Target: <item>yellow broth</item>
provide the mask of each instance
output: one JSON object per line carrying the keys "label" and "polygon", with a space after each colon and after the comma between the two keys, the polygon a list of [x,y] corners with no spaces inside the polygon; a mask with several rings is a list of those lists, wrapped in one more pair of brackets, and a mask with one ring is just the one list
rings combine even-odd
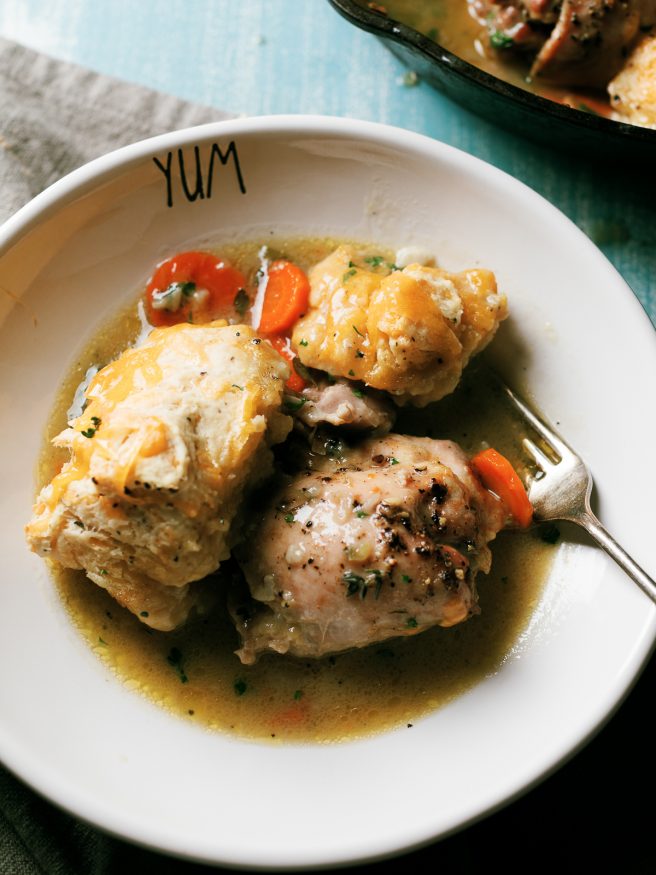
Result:
{"label": "yellow broth", "polygon": [[[438,708],[498,670],[530,618],[546,579],[555,548],[536,533],[504,532],[494,542],[492,574],[478,577],[481,613],[460,626],[447,629],[436,628],[411,638],[391,640],[362,649],[315,661],[267,654],[254,666],[242,666],[234,652],[239,643],[223,602],[207,617],[193,619],[182,629],[169,633],[152,631],[82,574],[53,566],[53,577],[72,620],[98,656],[132,690],[136,690],[172,712],[207,727],[253,739],[273,741],[332,742],[364,736],[395,727],[411,727],[414,721]],[[519,463],[520,433],[516,422],[481,365],[473,367],[454,396],[424,410],[402,411],[396,431],[453,438],[471,453],[490,443]],[[64,460],[49,446],[49,439],[65,426],[66,414],[78,383],[91,365],[103,366],[134,341],[140,329],[135,307],[128,308],[103,329],[83,351],[65,379],[51,414],[40,462],[40,483],[46,483]],[[271,247],[306,268],[336,247],[333,240],[270,242]],[[257,269],[259,243],[221,249],[221,254],[248,274]],[[205,582],[221,589],[219,576]]]}

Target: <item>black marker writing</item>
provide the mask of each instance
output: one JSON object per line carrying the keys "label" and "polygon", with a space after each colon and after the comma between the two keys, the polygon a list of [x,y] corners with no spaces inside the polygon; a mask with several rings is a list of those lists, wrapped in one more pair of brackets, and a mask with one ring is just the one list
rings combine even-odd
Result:
{"label": "black marker writing", "polygon": [[175,158],[177,158],[181,194],[190,202],[212,197],[215,174],[231,162],[241,194],[247,194],[235,142],[231,141],[224,152],[218,143],[212,144],[207,164],[204,169],[199,146],[193,146],[193,158],[182,149],[168,152],[164,162],[153,156],[153,162],[166,178],[167,206],[172,207],[174,202],[175,180],[174,172]]}

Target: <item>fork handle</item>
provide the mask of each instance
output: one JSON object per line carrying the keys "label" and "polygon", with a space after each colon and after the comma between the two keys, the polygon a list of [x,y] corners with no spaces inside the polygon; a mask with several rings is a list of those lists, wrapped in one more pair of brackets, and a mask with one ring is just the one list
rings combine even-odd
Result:
{"label": "fork handle", "polygon": [[592,512],[588,510],[573,520],[580,524],[615,561],[655,604],[656,602],[656,583],[629,555],[608,532]]}

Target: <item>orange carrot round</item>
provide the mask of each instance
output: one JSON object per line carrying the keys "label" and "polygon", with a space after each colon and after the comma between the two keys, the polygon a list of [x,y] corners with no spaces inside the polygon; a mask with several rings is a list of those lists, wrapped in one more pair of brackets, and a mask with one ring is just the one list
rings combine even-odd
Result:
{"label": "orange carrot round", "polygon": [[470,464],[479,476],[485,487],[496,494],[507,508],[515,521],[520,527],[525,528],[530,524],[533,514],[533,509],[523,484],[510,462],[495,449],[490,448],[480,452],[471,459]]}
{"label": "orange carrot round", "polygon": [[310,289],[309,282],[305,274],[298,266],[287,260],[276,260],[269,266],[267,282],[258,330],[266,334],[279,334],[288,330],[305,311],[307,307]]}
{"label": "orange carrot round", "polygon": [[146,315],[150,324],[159,327],[189,321],[204,323],[224,316],[235,300],[237,293],[247,285],[244,275],[222,259],[208,252],[188,251],[176,255],[159,265],[147,286],[144,299]]}

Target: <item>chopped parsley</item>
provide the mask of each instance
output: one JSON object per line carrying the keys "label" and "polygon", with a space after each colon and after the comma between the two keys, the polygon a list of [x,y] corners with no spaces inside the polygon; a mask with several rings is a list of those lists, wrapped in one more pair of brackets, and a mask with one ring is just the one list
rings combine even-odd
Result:
{"label": "chopped parsley", "polygon": [[352,267],[342,275],[342,282],[345,283],[357,273],[357,269],[354,267]]}
{"label": "chopped parsley", "polygon": [[379,267],[384,261],[384,257],[379,255],[371,256],[364,259],[365,262],[375,268]]}
{"label": "chopped parsley", "polygon": [[107,647],[108,645],[106,641],[101,637],[98,638],[98,643],[102,646],[103,646]]}
{"label": "chopped parsley", "polygon": [[406,627],[409,628],[417,628],[418,624],[418,623],[415,617],[411,617],[407,619],[406,623]]}
{"label": "chopped parsley", "polygon": [[348,375],[351,376],[355,376],[355,372],[351,369],[348,371]]}
{"label": "chopped parsley", "polygon": [[357,350],[355,354],[355,357],[358,358],[364,358],[364,354],[362,351],[358,350]]}
{"label": "chopped parsley", "polygon": [[140,612],[140,616],[145,618],[149,616],[149,612],[144,610]]}
{"label": "chopped parsley", "polygon": [[392,457],[390,457],[389,460],[390,465],[395,465],[399,464],[399,462],[396,458]]}
{"label": "chopped parsley", "polygon": [[236,695],[241,696],[247,691],[247,683],[242,679],[238,679],[234,682],[233,687]]}
{"label": "chopped parsley", "polygon": [[512,47],[514,43],[513,38],[501,31],[495,30],[490,34],[490,43],[494,49],[506,49]]}
{"label": "chopped parsley", "polygon": [[362,601],[366,598],[369,588],[373,586],[375,600],[379,597],[383,581],[383,576],[381,571],[377,569],[372,569],[365,572],[366,578],[352,571],[344,572],[343,579],[346,586],[346,593],[347,597],[351,597],[358,594]]}
{"label": "chopped parsley", "polygon": [[355,325],[352,325],[353,329],[357,335],[363,338],[364,338],[364,334],[361,333]]}
{"label": "chopped parsley", "polygon": [[98,429],[102,421],[99,417],[95,416],[91,416],[91,421],[96,430],[97,429]]}
{"label": "chopped parsley", "polygon": [[93,438],[97,430],[96,428],[90,427],[89,428],[81,430],[81,434],[87,438],[91,439],[92,438]]}
{"label": "chopped parsley", "polygon": [[103,576],[104,576],[108,575],[108,571],[105,569],[103,568],[99,570],[99,574]]}
{"label": "chopped parsley", "polygon": [[410,583],[412,582],[412,578],[406,574],[403,574],[402,577],[403,582],[406,583]]}
{"label": "chopped parsley", "polygon": [[355,396],[361,399],[364,395],[363,391],[359,389],[354,388],[352,391]]}
{"label": "chopped parsley", "polygon": [[549,544],[556,544],[560,537],[560,530],[556,525],[552,524],[542,525],[539,531],[539,536],[542,541]]}
{"label": "chopped parsley", "polygon": [[237,389],[241,391],[244,391],[244,387],[236,384],[232,384],[232,387]]}
{"label": "chopped parsley", "polygon": [[293,697],[295,701],[299,701],[302,697],[303,695],[303,691],[299,689],[298,689],[294,692]]}
{"label": "chopped parsley", "polygon": [[284,521],[289,524],[293,523],[295,521],[295,517],[293,513],[287,513],[284,517]]}
{"label": "chopped parsley", "polygon": [[181,652],[177,647],[173,647],[166,658],[168,663],[175,669],[182,684],[188,682],[188,678],[184,669],[183,662],[183,657]]}
{"label": "chopped parsley", "polygon": [[361,519],[366,517],[370,515],[362,509],[358,509],[355,513],[356,517],[357,517]]}
{"label": "chopped parsley", "polygon": [[240,315],[244,315],[250,304],[250,299],[244,288],[240,288],[235,297],[233,304],[235,309]]}
{"label": "chopped parsley", "polygon": [[308,399],[306,398],[300,398],[292,396],[286,396],[284,399],[284,406],[291,411],[295,411],[299,410],[307,403]]}
{"label": "chopped parsley", "polygon": [[308,345],[308,341],[305,339],[301,339],[299,343],[300,346],[307,347]]}

